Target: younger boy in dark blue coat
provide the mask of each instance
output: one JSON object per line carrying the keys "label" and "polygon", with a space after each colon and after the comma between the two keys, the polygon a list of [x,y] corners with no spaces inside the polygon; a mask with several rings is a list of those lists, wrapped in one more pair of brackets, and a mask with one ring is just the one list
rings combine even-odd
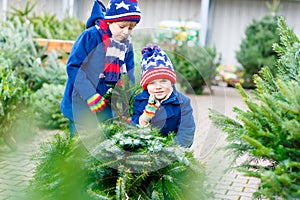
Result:
{"label": "younger boy in dark blue coat", "polygon": [[98,123],[113,118],[113,113],[111,107],[106,104],[107,100],[104,95],[120,80],[120,75],[126,73],[131,81],[135,83],[134,70],[134,55],[132,43],[129,39],[131,32],[136,25],[140,21],[141,15],[137,0],[110,0],[106,9],[100,1],[96,0],[91,15],[86,24],[86,28],[77,39],[74,44],[68,60],[66,68],[68,76],[65,92],[60,107],[62,112],[70,121],[69,125],[71,138],[77,131],[88,130],[93,131],[97,127]]}
{"label": "younger boy in dark blue coat", "polygon": [[141,65],[142,75],[140,83],[144,90],[134,98],[134,102],[133,106],[134,112],[132,118],[132,123],[143,127],[150,126],[159,128],[162,135],[166,136],[171,132],[176,134],[175,139],[180,146],[189,147],[193,144],[195,129],[195,124],[193,114],[193,110],[190,103],[190,99],[183,94],[176,90],[174,85],[176,82],[176,75],[172,64],[166,53],[157,46],[155,45],[147,45],[142,51],[143,56],[142,58]]}

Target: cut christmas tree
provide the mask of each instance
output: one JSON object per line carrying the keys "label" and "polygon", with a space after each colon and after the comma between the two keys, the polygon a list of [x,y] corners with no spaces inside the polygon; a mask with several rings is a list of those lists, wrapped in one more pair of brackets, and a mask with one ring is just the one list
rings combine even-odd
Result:
{"label": "cut christmas tree", "polygon": [[296,199],[300,198],[300,66],[300,56],[299,52],[300,42],[296,35],[287,26],[282,16],[278,21],[280,36],[280,43],[272,45],[279,57],[277,64],[278,73],[274,76],[269,67],[265,67],[260,70],[259,75],[254,75],[254,81],[256,88],[250,95],[239,84],[237,87],[248,108],[245,110],[235,107],[234,111],[237,115],[236,119],[232,119],[212,110],[210,112],[210,117],[215,125],[228,134],[227,139],[230,144],[226,147],[234,156],[239,157],[245,154],[249,158],[237,167],[241,171],[245,172],[246,176],[256,177],[262,180],[258,189],[254,194],[254,197],[266,197],[270,199],[276,199],[280,197],[284,199]]}
{"label": "cut christmas tree", "polygon": [[37,157],[38,165],[35,172],[34,178],[31,182],[29,195],[35,199],[71,199],[177,199],[206,199],[211,195],[205,183],[206,180],[204,167],[195,158],[190,150],[179,146],[174,143],[173,136],[165,137],[160,136],[159,130],[147,128],[143,129],[131,126],[125,123],[115,123],[109,124],[103,124],[99,128],[98,134],[79,134],[70,140],[59,135],[57,135],[55,140],[44,144],[42,150],[42,154]]}

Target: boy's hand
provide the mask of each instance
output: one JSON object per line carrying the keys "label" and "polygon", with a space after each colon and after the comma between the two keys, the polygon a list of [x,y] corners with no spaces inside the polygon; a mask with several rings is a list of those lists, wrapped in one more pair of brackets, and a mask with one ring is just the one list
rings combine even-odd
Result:
{"label": "boy's hand", "polygon": [[87,100],[87,103],[91,111],[92,112],[94,113],[99,112],[105,108],[106,106],[106,102],[107,100],[99,94],[97,93],[95,94]]}
{"label": "boy's hand", "polygon": [[160,105],[159,101],[156,101],[154,97],[154,95],[150,95],[149,100],[148,98],[148,103],[145,108],[143,113],[140,117],[140,122],[141,124],[139,125],[148,125],[149,121],[154,117],[156,112],[158,109]]}

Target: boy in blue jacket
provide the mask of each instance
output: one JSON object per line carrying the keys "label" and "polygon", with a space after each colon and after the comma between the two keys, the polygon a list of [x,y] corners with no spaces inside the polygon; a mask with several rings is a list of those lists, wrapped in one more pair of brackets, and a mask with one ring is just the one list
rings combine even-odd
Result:
{"label": "boy in blue jacket", "polygon": [[175,86],[176,80],[176,75],[172,64],[166,53],[157,46],[155,45],[147,45],[142,51],[141,71],[142,71],[141,83],[140,83],[144,90],[134,98],[132,121],[133,125],[138,125],[143,127],[150,126],[159,128],[162,135],[166,136],[171,132],[176,134],[175,139],[178,144],[184,147],[189,147],[193,144],[195,129],[195,124],[193,114],[193,110],[190,103],[190,99],[183,94],[176,90]]}
{"label": "boy in blue jacket", "polygon": [[134,55],[132,43],[129,38],[132,31],[140,20],[141,14],[137,0],[110,0],[107,8],[99,1],[95,0],[91,15],[86,24],[86,30],[81,33],[74,44],[67,63],[66,69],[68,77],[64,94],[60,107],[62,112],[69,120],[70,137],[79,131],[94,130],[98,123],[113,118],[113,113],[111,107],[106,104],[107,100],[104,95],[113,88],[120,78],[121,74],[127,74],[131,81],[135,83],[134,70]]}

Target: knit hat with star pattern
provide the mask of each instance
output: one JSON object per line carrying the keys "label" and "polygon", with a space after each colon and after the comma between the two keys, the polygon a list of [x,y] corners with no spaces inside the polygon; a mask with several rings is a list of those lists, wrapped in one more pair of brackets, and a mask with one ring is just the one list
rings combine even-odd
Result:
{"label": "knit hat with star pattern", "polygon": [[128,21],[133,21],[137,23],[139,23],[141,17],[141,13],[140,9],[138,5],[138,0],[110,0],[106,9],[106,13],[104,18],[106,22]]}
{"label": "knit hat with star pattern", "polygon": [[142,75],[140,83],[143,88],[147,90],[147,85],[152,81],[156,79],[165,79],[163,78],[170,80],[172,84],[176,84],[176,74],[170,59],[168,57],[166,53],[160,49],[157,45],[149,44],[147,46],[143,48],[142,53],[141,67]]}

